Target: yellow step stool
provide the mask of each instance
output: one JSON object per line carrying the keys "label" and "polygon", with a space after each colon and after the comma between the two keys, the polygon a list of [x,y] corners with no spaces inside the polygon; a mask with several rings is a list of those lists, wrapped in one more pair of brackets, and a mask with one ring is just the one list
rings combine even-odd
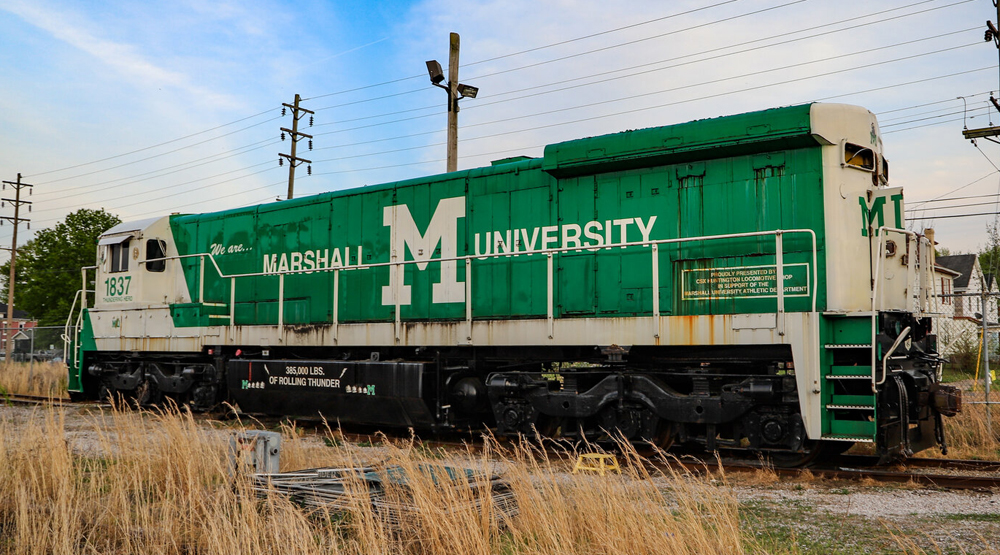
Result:
{"label": "yellow step stool", "polygon": [[594,453],[580,454],[574,468],[572,474],[576,474],[581,470],[597,472],[603,477],[607,471],[612,470],[621,475],[621,471],[619,465],[615,456],[610,454]]}

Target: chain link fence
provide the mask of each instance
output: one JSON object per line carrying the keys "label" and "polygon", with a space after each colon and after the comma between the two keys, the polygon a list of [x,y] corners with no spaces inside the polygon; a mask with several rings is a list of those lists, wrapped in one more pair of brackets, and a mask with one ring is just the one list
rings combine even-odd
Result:
{"label": "chain link fence", "polygon": [[64,326],[54,326],[12,327],[0,326],[0,359],[6,359],[7,345],[8,338],[14,343],[11,358],[13,362],[61,362],[65,361],[64,344],[62,337]]}

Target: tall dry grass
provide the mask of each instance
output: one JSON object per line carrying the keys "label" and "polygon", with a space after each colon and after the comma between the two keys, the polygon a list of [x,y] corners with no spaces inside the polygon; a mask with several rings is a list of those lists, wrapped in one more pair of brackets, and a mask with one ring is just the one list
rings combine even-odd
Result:
{"label": "tall dry grass", "polygon": [[[68,443],[63,413],[58,409],[38,409],[28,421],[0,420],[0,551],[12,553],[109,553],[119,554],[241,553],[422,554],[677,553],[746,553],[749,539],[739,530],[738,503],[728,489],[694,477],[655,471],[632,451],[622,476],[571,475],[567,472],[572,452],[556,455],[527,443],[502,449],[492,442],[485,448],[444,455],[411,442],[364,448],[331,440],[332,447],[304,440],[288,428],[283,444],[283,468],[374,464],[376,468],[401,467],[409,480],[407,487],[389,486],[385,499],[413,506],[397,527],[372,508],[364,482],[351,482],[346,512],[337,513],[299,507],[279,493],[256,498],[247,479],[232,479],[228,463],[228,431],[208,428],[180,410],[151,413],[113,410],[93,416],[93,431],[84,441],[76,430]],[[499,470],[509,482],[520,510],[509,518],[488,503],[480,509],[468,502],[473,489],[449,487],[421,470],[444,464],[474,469],[486,476]]]}
{"label": "tall dry grass", "polygon": [[12,362],[8,364],[0,363],[0,387],[9,394],[30,395],[54,398],[68,398],[67,388],[68,378],[67,366],[63,363],[49,362],[37,362],[33,364],[26,362]]}
{"label": "tall dry grass", "polygon": [[[989,407],[984,404],[972,404],[985,400],[983,391],[976,392],[964,391],[962,412],[952,418],[944,418],[945,426],[945,435],[949,449],[948,458],[970,458],[995,460],[1000,458],[1000,404]],[[995,392],[990,395],[993,402],[1000,402],[1000,393]],[[986,417],[989,410],[989,418]]]}

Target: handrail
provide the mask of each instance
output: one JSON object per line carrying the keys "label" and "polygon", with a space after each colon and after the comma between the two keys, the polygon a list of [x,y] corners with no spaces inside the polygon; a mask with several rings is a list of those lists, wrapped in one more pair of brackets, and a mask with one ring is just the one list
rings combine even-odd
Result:
{"label": "handrail", "polygon": [[[70,349],[70,344],[75,344],[78,338],[79,330],[83,312],[86,308],[85,303],[85,294],[96,292],[93,290],[80,289],[75,293],[63,332],[60,337],[64,342],[63,356],[68,366],[69,365],[71,355],[76,363],[76,352]],[[73,319],[73,315],[76,310],[77,300],[84,299],[81,303],[81,308],[75,325],[71,323]],[[70,333],[71,326],[73,328],[72,337]],[[85,269],[92,269],[95,267],[88,267]]]}
{"label": "handrail", "polygon": [[[231,281],[230,303],[235,305],[235,288],[237,278],[274,276],[278,278],[278,327],[284,326],[284,276],[320,272],[335,272],[335,290],[339,290],[339,272],[387,267],[396,268],[410,264],[424,264],[432,262],[464,262],[466,266],[465,287],[467,338],[471,341],[472,329],[471,261],[491,258],[541,255],[547,259],[547,305],[548,335],[551,340],[554,330],[554,280],[553,255],[586,252],[597,252],[603,249],[634,247],[651,247],[652,261],[652,284],[659,292],[659,246],[666,245],[743,238],[774,236],[775,242],[776,301],[776,326],[779,335],[784,336],[785,293],[784,288],[784,234],[809,234],[812,256],[810,292],[812,312],[816,313],[818,292],[818,253],[816,232],[811,229],[788,229],[738,233],[628,242],[597,246],[562,247],[489,255],[474,254],[447,257],[406,260],[393,260],[366,264],[344,265],[320,268],[227,274],[222,271],[213,253],[199,253],[164,257],[140,261],[139,264],[172,260],[199,259],[198,276],[198,302],[204,302],[205,273],[205,259],[207,258],[219,279]],[[653,296],[653,336],[659,339],[659,294]],[[395,336],[398,341],[402,327],[399,296],[395,295]],[[334,341],[339,322],[338,299],[333,300]],[[230,306],[230,318],[229,325],[233,325],[235,315],[234,306]],[[392,285],[399,286],[403,280],[401,272]]]}
{"label": "handrail", "polygon": [[[882,263],[884,257],[886,237],[887,233],[899,233],[907,236],[907,245],[911,239],[915,239],[917,244],[916,248],[919,250],[921,245],[920,235],[913,231],[885,226],[880,226],[875,232],[879,239],[873,279],[871,298],[871,377],[872,391],[877,392],[877,386],[882,384],[885,380],[884,372],[881,380],[876,380],[877,362],[877,349],[878,345],[876,332],[877,326],[878,306],[877,306],[879,286],[884,280],[884,269]],[[901,333],[890,352],[896,349],[900,340],[905,335]],[[917,263],[917,256],[909,260],[907,266]],[[914,312],[921,313],[919,305]],[[910,332],[908,327],[906,333]]]}
{"label": "handrail", "polygon": [[[70,368],[70,358],[71,354],[70,347],[71,340],[70,329],[73,315],[76,309],[77,302],[83,292],[82,288],[76,292],[69,312],[67,316],[67,320],[61,338],[64,342],[63,355],[65,360]],[[73,359],[75,362],[75,355]]]}
{"label": "handrail", "polygon": [[889,359],[910,332],[912,328],[906,327],[898,336],[891,347],[884,356],[882,362],[882,377],[876,384],[880,385],[884,383],[887,377],[887,364]]}
{"label": "handrail", "polygon": [[604,249],[674,244],[690,242],[752,237],[780,236],[784,234],[802,233],[810,235],[812,244],[812,265],[813,269],[812,284],[812,311],[816,311],[816,290],[818,286],[818,273],[815,269],[817,265],[817,242],[815,230],[810,229],[791,229],[714,235],[682,238],[627,242],[598,246],[565,247],[499,254],[479,255],[465,255],[459,256],[371,263],[307,269],[229,274],[223,273],[212,253],[199,253],[158,258],[140,261],[140,265],[144,263],[193,258],[208,258],[220,279],[273,276],[325,272],[330,272],[340,270],[349,271],[423,263],[475,260],[484,260],[490,258],[559,254],[588,251],[595,252]]}

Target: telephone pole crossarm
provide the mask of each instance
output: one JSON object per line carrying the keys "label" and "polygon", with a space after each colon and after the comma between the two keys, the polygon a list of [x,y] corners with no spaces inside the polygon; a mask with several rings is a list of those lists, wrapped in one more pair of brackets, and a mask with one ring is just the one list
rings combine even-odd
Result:
{"label": "telephone pole crossarm", "polygon": [[294,194],[294,188],[295,168],[303,163],[310,164],[307,168],[307,172],[311,175],[311,161],[297,156],[296,152],[298,143],[303,138],[309,139],[308,146],[311,151],[313,136],[302,132],[298,131],[298,123],[306,114],[310,114],[309,125],[312,126],[314,112],[300,106],[301,99],[300,95],[295,94],[294,104],[282,103],[282,116],[284,116],[286,107],[292,111],[292,129],[281,127],[281,140],[285,139],[285,133],[289,134],[291,139],[290,154],[279,153],[279,166],[285,160],[289,160],[289,171],[287,199],[292,199]]}
{"label": "telephone pole crossarm", "polygon": [[286,154],[280,154],[278,155],[287,160],[296,167],[303,163],[312,164],[311,160],[303,159],[305,158],[296,157]]}
{"label": "telephone pole crossarm", "polygon": [[296,119],[301,119],[306,114],[315,115],[315,112],[307,109],[286,103],[282,103],[282,106],[286,107],[292,110],[293,112],[300,111],[304,113],[302,116],[294,116],[298,118]]}

